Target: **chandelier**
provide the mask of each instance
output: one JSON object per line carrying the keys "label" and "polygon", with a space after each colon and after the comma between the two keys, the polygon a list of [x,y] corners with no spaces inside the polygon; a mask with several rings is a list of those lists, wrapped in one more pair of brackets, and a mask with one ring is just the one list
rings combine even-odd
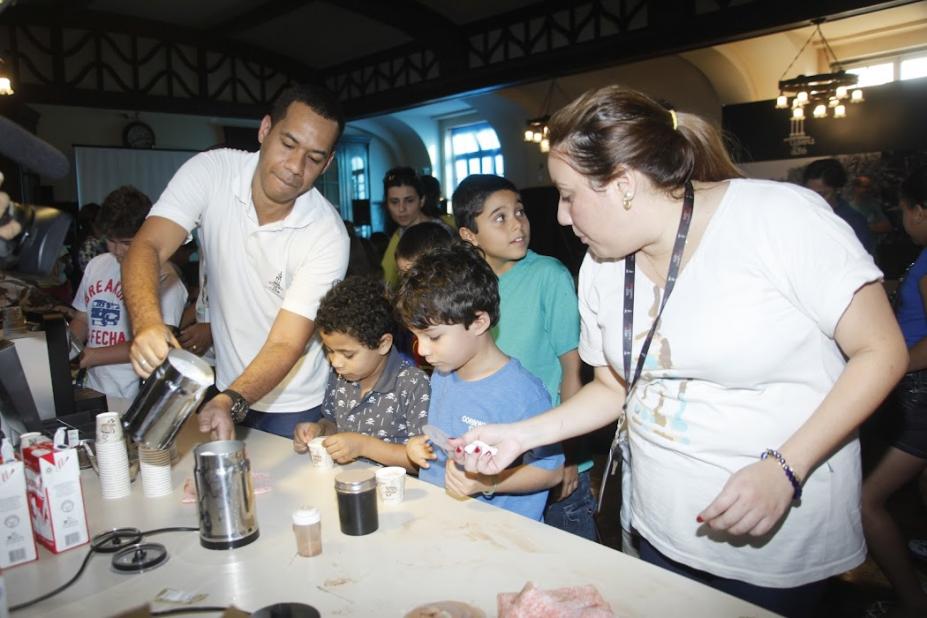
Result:
{"label": "chandelier", "polygon": [[5,68],[5,62],[1,56],[0,59],[0,95],[10,95],[14,94],[10,77],[9,77]]}
{"label": "chandelier", "polygon": [[[845,118],[847,113],[846,103],[858,104],[864,101],[863,91],[857,87],[859,76],[845,71],[823,34],[820,25],[825,20],[817,19],[812,22],[816,26],[814,30],[783,73],[778,83],[780,93],[776,101],[776,109],[790,109],[790,135],[783,140],[791,146],[791,154],[796,155],[807,154],[807,146],[814,144],[814,139],[805,134],[804,122],[808,115],[805,110],[810,108],[812,117],[819,119],[830,117],[838,119]],[[789,79],[783,79],[816,35],[820,37],[825,49],[833,60],[831,64],[836,70],[831,72],[807,76],[802,75]]]}
{"label": "chandelier", "polygon": [[526,121],[526,127],[523,140],[527,143],[534,143],[538,145],[540,152],[545,153],[549,152],[550,147],[548,123],[550,118],[550,106],[555,85],[556,79],[550,81],[550,84],[544,102],[541,116]]}

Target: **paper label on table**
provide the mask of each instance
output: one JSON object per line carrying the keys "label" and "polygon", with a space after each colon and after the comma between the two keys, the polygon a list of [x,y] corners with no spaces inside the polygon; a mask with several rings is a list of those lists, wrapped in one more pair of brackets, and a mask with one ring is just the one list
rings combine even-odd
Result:
{"label": "paper label on table", "polygon": [[160,591],[154,600],[158,602],[182,604],[189,605],[203,600],[209,595],[203,594],[196,594],[175,589],[167,588]]}

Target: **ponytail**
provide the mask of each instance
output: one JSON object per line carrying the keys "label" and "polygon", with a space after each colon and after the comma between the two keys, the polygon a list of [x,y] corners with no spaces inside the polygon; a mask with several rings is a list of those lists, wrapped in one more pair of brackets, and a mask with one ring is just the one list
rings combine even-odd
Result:
{"label": "ponytail", "polygon": [[630,168],[645,174],[655,186],[674,193],[688,181],[720,181],[743,176],[730,159],[719,132],[712,125],[697,115],[668,109],[642,93],[618,86],[608,86],[595,90],[590,90],[554,114],[549,123],[550,148],[564,154],[575,169],[599,186],[603,186]]}

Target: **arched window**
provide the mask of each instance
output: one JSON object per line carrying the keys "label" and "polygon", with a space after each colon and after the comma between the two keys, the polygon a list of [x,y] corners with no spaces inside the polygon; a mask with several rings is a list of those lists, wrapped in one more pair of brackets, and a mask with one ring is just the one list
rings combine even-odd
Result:
{"label": "arched window", "polygon": [[480,123],[457,127],[450,129],[450,158],[451,187],[449,193],[453,191],[462,180],[471,174],[494,174],[504,176],[504,164],[499,140],[495,131],[486,121]]}

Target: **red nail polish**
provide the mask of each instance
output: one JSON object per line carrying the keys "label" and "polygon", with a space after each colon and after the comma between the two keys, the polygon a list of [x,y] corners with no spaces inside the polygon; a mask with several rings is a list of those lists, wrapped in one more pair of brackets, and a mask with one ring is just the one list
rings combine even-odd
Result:
{"label": "red nail polish", "polygon": [[698,523],[703,523],[704,521],[701,515],[700,515],[696,517],[697,524]]}
{"label": "red nail polish", "polygon": [[480,447],[478,446],[477,445],[474,449],[475,454],[476,453],[480,453],[481,451]]}

